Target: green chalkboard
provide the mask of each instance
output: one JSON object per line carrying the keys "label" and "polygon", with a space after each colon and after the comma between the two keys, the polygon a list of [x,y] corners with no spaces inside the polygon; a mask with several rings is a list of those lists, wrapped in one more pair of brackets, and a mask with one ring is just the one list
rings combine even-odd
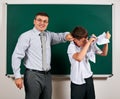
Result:
{"label": "green chalkboard", "polygon": [[[90,5],[70,4],[32,4],[34,5],[26,4],[7,4],[7,64],[6,74],[13,74],[11,66],[11,57],[17,41],[20,34],[32,28],[33,28],[33,23],[34,15],[39,12],[47,12],[50,17],[50,19],[48,29],[49,31],[58,32],[72,31],[74,27],[79,25],[85,27],[88,31],[89,35],[93,34],[98,35],[102,34],[105,30],[105,32],[109,30],[112,36],[112,5]],[[69,42],[62,44],[60,44],[52,46],[52,57],[51,62],[52,70],[52,74],[59,75],[68,75],[70,72],[70,63],[67,54],[67,49]],[[94,74],[103,75],[112,74],[112,38],[109,45],[109,49],[108,56],[104,57],[96,56],[97,59],[95,64],[91,62],[91,67],[93,71]],[[21,73],[23,74],[24,72],[24,67],[22,63],[21,67],[22,69]]]}

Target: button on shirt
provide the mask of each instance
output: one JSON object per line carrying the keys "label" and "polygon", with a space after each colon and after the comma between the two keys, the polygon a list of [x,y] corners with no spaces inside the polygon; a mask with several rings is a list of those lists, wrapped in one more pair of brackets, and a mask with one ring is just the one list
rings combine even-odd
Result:
{"label": "button on shirt", "polygon": [[[14,51],[12,57],[12,66],[15,77],[16,78],[21,78],[20,69],[21,61],[24,57],[24,64],[26,68],[42,71],[44,71],[42,65],[42,54],[41,43],[39,33],[40,35],[40,31],[38,31],[34,26],[34,28],[22,34],[19,38]],[[65,37],[67,33],[68,35],[68,32],[64,33],[56,33],[48,31],[45,31],[46,35],[46,61],[48,66],[47,70],[50,70],[51,69],[50,65],[51,57],[51,45],[56,44],[63,42],[65,42]]]}
{"label": "button on shirt", "polygon": [[[81,62],[79,62],[74,59],[73,60],[73,56],[76,52],[80,52],[81,51],[81,47],[76,46],[74,43],[75,42],[71,42],[68,47],[68,50],[67,51],[71,65],[71,69],[70,78],[73,83],[80,85],[85,83],[85,78],[88,78],[92,76],[93,74],[90,67],[89,59],[87,55],[87,54],[86,55]],[[95,53],[96,53],[100,51],[100,49],[96,46],[95,50],[96,49],[95,51],[94,49]],[[95,47],[94,45],[93,49]],[[89,49],[88,52],[86,52],[89,53]]]}

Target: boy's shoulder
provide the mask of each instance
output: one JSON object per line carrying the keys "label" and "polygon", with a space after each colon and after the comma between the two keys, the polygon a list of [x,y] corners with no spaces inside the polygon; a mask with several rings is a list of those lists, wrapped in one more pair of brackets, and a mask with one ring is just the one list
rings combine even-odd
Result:
{"label": "boy's shoulder", "polygon": [[70,48],[75,48],[76,46],[73,41],[71,41],[68,47],[68,48],[72,49]]}
{"label": "boy's shoulder", "polygon": [[72,40],[69,45],[70,46],[76,46],[74,42]]}

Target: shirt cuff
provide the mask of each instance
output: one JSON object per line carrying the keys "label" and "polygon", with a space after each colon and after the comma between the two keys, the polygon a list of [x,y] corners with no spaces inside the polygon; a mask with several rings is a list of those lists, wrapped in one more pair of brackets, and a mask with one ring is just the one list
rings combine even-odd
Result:
{"label": "shirt cuff", "polygon": [[21,78],[21,74],[15,74],[14,73],[15,79],[20,78]]}
{"label": "shirt cuff", "polygon": [[70,32],[65,32],[64,39],[66,41],[67,41],[65,37],[66,37],[67,34],[70,34]]}

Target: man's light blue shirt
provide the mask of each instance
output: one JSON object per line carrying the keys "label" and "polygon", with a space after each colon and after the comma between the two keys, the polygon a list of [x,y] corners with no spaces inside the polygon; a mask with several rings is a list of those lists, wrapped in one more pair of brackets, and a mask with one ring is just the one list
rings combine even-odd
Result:
{"label": "man's light blue shirt", "polygon": [[[17,43],[14,51],[12,57],[12,66],[15,77],[16,78],[21,78],[20,69],[21,61],[24,57],[24,64],[26,68],[42,71],[45,71],[43,70],[42,61],[42,55],[41,42],[39,34],[40,34],[40,30],[39,32],[34,26],[34,28],[20,35],[20,36]],[[47,70],[50,70],[51,68],[50,64],[51,58],[51,45],[56,44],[63,42],[65,42],[65,37],[67,33],[68,35],[68,32],[62,33],[56,33],[48,31],[45,31],[46,35],[46,61],[48,66]]]}

